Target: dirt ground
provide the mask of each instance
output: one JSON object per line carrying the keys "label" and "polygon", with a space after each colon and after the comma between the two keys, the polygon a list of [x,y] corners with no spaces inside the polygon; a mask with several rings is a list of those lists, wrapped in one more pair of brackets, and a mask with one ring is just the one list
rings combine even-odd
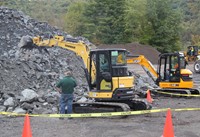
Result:
{"label": "dirt ground", "polygon": [[[75,118],[71,120],[65,119],[60,121],[58,118],[30,117],[32,133],[32,137],[160,137],[162,134],[165,121],[166,112],[161,112],[159,113],[148,114],[142,115],[136,115],[130,116],[124,119],[118,118]],[[27,34],[33,36],[47,31],[53,34],[59,30],[53,28],[45,23],[38,23],[32,19],[30,20],[22,14],[15,11],[9,10],[6,8],[1,10],[1,26],[2,36],[0,37],[1,43],[1,52],[14,46],[17,46],[16,41],[18,41],[20,37]],[[173,120],[175,136],[178,137],[200,137],[200,111],[186,111],[182,112],[172,112],[172,120]],[[200,106],[200,102],[199,98],[180,98],[158,97],[153,97],[154,101],[152,105],[153,105],[153,109],[164,108],[179,108],[198,107]],[[0,137],[21,137],[23,128],[24,121],[24,117],[7,117],[0,115]],[[157,58],[160,53],[153,48],[149,46],[144,46],[137,43],[130,43],[132,44],[109,45],[109,49],[111,47],[125,48],[135,55],[144,55],[153,63],[157,63]],[[140,66],[136,65],[132,67],[136,72],[145,76],[144,72]],[[200,86],[200,74],[195,74],[194,76],[195,86]],[[192,70],[192,63],[188,68]],[[108,45],[103,45],[102,48],[108,47]],[[4,36],[6,33],[6,37]]]}
{"label": "dirt ground", "polygon": [[[33,137],[88,137],[150,137],[159,137],[162,135],[165,121],[166,112],[159,112],[161,113],[156,113],[141,115],[133,115],[128,117],[124,119],[118,118],[76,118],[69,120],[68,119],[60,120],[57,118],[48,118],[34,117],[30,117],[32,133]],[[174,132],[176,137],[200,137],[200,132],[199,128],[200,124],[200,111],[183,111],[181,112],[172,112],[172,117],[174,128]],[[162,108],[181,108],[196,107],[196,108],[200,106],[200,98],[181,98],[159,97],[154,97],[153,109]],[[10,136],[18,137],[22,136],[22,132],[24,121],[24,117],[9,118],[9,117],[0,116],[0,127],[1,137],[12,137]],[[194,80],[197,81],[196,85],[197,87],[200,80],[200,74],[194,74]],[[140,66],[135,65],[134,70],[140,73],[145,75],[141,70]],[[187,67],[192,70],[192,63]]]}

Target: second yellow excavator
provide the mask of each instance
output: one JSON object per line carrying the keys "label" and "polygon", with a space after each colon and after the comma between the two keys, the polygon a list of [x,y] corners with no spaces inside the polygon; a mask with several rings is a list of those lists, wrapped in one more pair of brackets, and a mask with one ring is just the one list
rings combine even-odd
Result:
{"label": "second yellow excavator", "polygon": [[186,69],[186,61],[183,53],[176,52],[178,53],[164,53],[159,55],[159,57],[157,67],[157,72],[156,70],[150,61],[142,55],[136,56],[129,56],[127,60],[128,65],[129,64],[140,64],[146,72],[159,87],[160,88],[155,90],[157,90],[167,92],[177,93],[184,94],[200,94],[199,90],[195,89],[193,85],[193,81],[192,72],[188,69]]}

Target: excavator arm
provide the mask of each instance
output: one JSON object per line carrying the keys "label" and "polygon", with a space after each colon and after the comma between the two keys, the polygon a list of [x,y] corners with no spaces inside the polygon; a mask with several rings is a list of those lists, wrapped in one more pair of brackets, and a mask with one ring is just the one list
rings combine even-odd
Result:
{"label": "excavator arm", "polygon": [[[90,61],[89,57],[90,49],[88,45],[87,45],[83,42],[73,38],[74,39],[67,39],[66,41],[64,36],[54,35],[56,36],[44,39],[40,36],[34,37],[33,38],[29,36],[23,36],[21,39],[22,43],[20,47],[21,48],[26,48],[28,49],[42,47],[52,47],[56,46],[75,52],[77,56],[81,57],[82,60],[85,66],[84,71],[86,72],[86,76],[89,71],[89,67]],[[94,69],[90,71],[92,71],[92,79],[95,79],[96,71],[95,69]],[[93,62],[92,65],[95,65]],[[92,68],[94,68],[93,66]],[[88,79],[88,76],[87,77]]]}
{"label": "excavator arm", "polygon": [[134,56],[129,55],[128,57],[127,55],[127,64],[137,64],[141,65],[141,66],[145,71],[150,78],[154,81],[156,81],[154,77],[158,78],[158,75],[156,70],[150,61],[142,55]]}
{"label": "excavator arm", "polygon": [[41,36],[36,37],[32,38],[33,44],[37,45],[38,46],[47,46],[52,47],[57,46],[67,49],[76,53],[77,55],[78,56],[82,58],[84,62],[85,65],[88,66],[88,59],[90,50],[88,46],[82,42],[77,40],[76,42],[75,39],[70,41],[66,41],[64,37],[65,36],[59,36],[57,35],[53,37],[48,39],[42,39]]}

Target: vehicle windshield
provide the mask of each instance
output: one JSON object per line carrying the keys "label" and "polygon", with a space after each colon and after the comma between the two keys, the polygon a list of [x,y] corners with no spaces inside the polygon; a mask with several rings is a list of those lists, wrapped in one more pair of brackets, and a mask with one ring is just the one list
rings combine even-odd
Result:
{"label": "vehicle windshield", "polygon": [[172,55],[171,60],[172,69],[178,69],[179,65],[178,67],[178,57],[177,56],[173,56]]}
{"label": "vehicle windshield", "polygon": [[111,56],[112,64],[114,66],[118,66],[119,64],[119,66],[127,64],[126,63],[126,52],[124,51],[112,51],[111,54],[112,58]]}
{"label": "vehicle windshield", "polygon": [[[177,69],[178,67],[178,57],[176,56],[172,56],[172,63],[171,61],[172,65],[172,69]],[[184,69],[185,67],[185,60],[184,56],[180,56],[179,59],[180,57],[180,69]]]}

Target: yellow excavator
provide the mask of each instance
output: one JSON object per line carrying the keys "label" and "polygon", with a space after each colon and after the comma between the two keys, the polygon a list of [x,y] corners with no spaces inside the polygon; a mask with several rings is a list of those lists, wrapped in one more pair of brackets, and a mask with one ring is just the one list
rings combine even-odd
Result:
{"label": "yellow excavator", "polygon": [[152,108],[146,101],[141,99],[135,98],[135,95],[138,94],[133,88],[134,78],[128,71],[126,60],[127,52],[125,49],[118,49],[114,48],[108,49],[91,49],[83,42],[76,39],[67,39],[63,36],[55,36],[50,38],[34,37],[24,36],[21,40],[23,44],[19,48],[28,49],[37,48],[58,46],[71,51],[76,52],[77,56],[81,57],[84,63],[85,67],[85,72],[89,87],[88,96],[96,101],[92,102],[74,102],[73,106],[75,113],[79,113],[83,112],[85,113],[100,112],[127,111],[132,110],[144,110]]}
{"label": "yellow excavator", "polygon": [[159,55],[159,57],[157,67],[157,72],[156,70],[150,61],[142,55],[136,56],[129,56],[127,60],[128,65],[129,64],[140,64],[145,71],[159,87],[159,89],[153,89],[155,90],[159,90],[159,91],[176,93],[183,94],[199,94],[199,90],[195,89],[193,85],[193,83],[192,72],[188,69],[186,69],[186,61],[183,53],[176,52],[178,53],[164,53]]}

